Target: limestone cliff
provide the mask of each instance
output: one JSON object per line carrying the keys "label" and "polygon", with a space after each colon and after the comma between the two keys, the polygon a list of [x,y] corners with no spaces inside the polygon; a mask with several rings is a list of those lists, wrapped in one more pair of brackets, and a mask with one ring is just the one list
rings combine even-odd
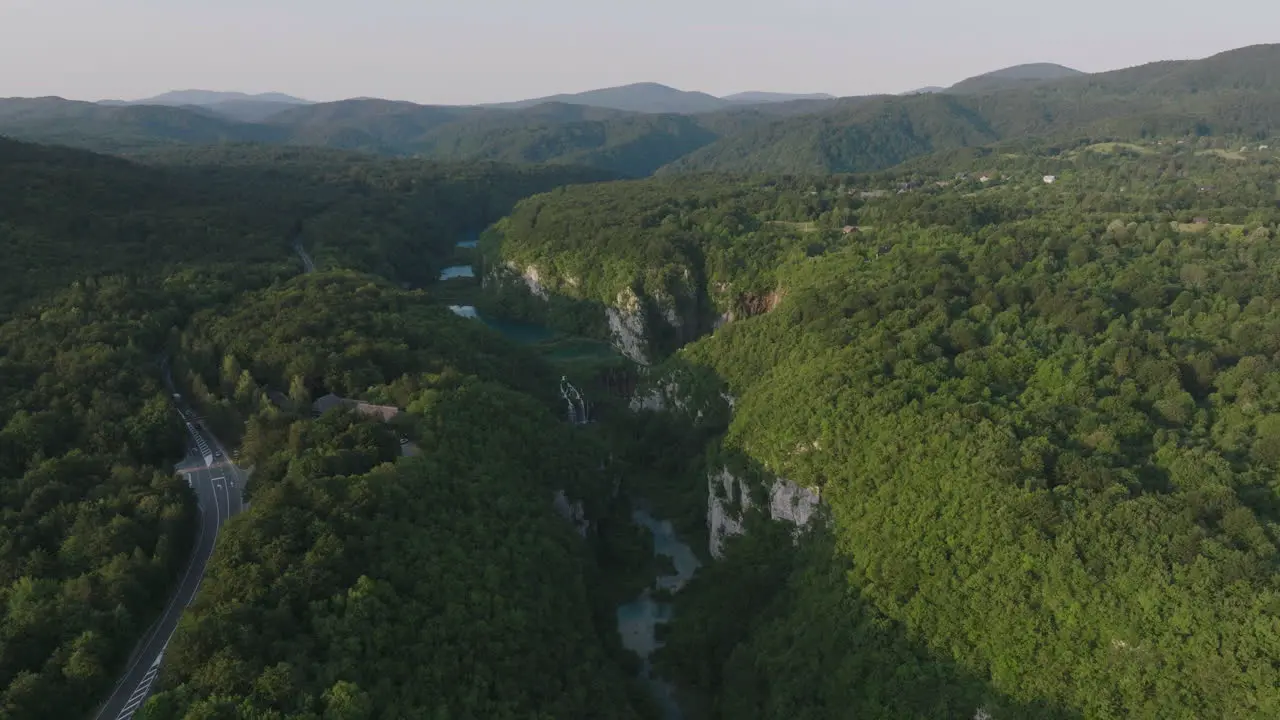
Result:
{"label": "limestone cliff", "polygon": [[[715,559],[723,555],[723,543],[727,537],[744,533],[744,517],[753,506],[750,489],[744,481],[736,476],[726,467],[708,475],[708,499],[707,522],[710,537],[709,552]],[[800,486],[780,477],[774,479],[769,488],[767,508],[763,508],[771,519],[790,523],[796,528],[796,538],[810,523],[818,512],[821,502],[820,493]]]}
{"label": "limestone cliff", "polygon": [[531,294],[536,297],[543,300],[547,300],[549,296],[547,289],[542,283],[541,273],[536,266],[532,265],[522,268],[514,263],[508,262],[505,267],[515,275],[519,276],[524,283]]}
{"label": "limestone cliff", "polygon": [[516,310],[521,319],[545,323],[555,329],[574,334],[584,334],[609,340],[623,355],[642,365],[648,365],[711,330],[710,318],[700,289],[688,279],[688,270],[660,280],[642,276],[618,289],[591,286],[582,278],[557,272],[553,263],[520,263],[510,260],[493,264],[482,284],[491,297],[501,297],[509,310]]}
{"label": "limestone cliff", "polygon": [[[785,295],[783,289],[779,288],[767,293],[743,293],[728,301],[720,300],[721,305],[727,305],[728,309],[722,311],[714,324],[717,329],[725,324],[770,312],[780,304]],[[726,285],[722,283],[716,290],[722,295],[729,293]]]}
{"label": "limestone cliff", "polygon": [[608,324],[613,344],[623,355],[640,364],[647,365],[650,361],[648,329],[643,308],[637,295],[628,287],[618,293],[614,305],[605,309]]}
{"label": "limestone cliff", "polygon": [[667,412],[684,418],[696,426],[707,427],[726,427],[735,400],[726,390],[723,383],[710,370],[690,365],[676,358],[656,368],[652,368],[642,377],[630,402],[630,410],[635,411]]}

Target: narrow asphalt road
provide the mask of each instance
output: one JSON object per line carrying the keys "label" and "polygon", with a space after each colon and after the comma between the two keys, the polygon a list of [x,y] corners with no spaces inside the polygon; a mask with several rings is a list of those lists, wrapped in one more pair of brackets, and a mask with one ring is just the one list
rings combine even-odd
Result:
{"label": "narrow asphalt road", "polygon": [[[173,594],[160,617],[139,643],[122,676],[108,699],[94,716],[95,720],[130,720],[145,701],[161,666],[164,652],[176,628],[183,611],[194,599],[215,546],[221,525],[243,509],[242,492],[245,473],[228,460],[225,447],[200,424],[187,424],[191,436],[189,455],[175,470],[185,477],[196,494],[199,508],[199,532],[191,557]],[[216,453],[213,462],[208,464],[197,448],[197,435]],[[179,411],[189,418],[190,409],[179,404]]]}

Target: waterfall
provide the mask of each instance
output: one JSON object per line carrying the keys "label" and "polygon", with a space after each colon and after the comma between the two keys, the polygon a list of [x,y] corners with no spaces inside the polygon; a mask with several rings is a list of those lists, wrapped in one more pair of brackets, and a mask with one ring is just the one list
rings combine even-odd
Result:
{"label": "waterfall", "polygon": [[561,376],[560,393],[567,403],[567,416],[570,423],[577,424],[584,424],[588,422],[588,417],[584,399],[579,390],[568,381],[567,377]]}

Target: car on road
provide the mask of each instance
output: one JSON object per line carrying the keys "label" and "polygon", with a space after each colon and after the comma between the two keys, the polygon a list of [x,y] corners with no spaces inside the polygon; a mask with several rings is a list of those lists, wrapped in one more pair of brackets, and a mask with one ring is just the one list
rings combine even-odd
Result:
{"label": "car on road", "polygon": [[214,459],[215,458],[221,458],[222,456],[221,452],[217,450],[215,450],[213,454]]}
{"label": "car on road", "polygon": [[409,441],[407,437],[401,436],[399,440],[400,445],[407,445]]}

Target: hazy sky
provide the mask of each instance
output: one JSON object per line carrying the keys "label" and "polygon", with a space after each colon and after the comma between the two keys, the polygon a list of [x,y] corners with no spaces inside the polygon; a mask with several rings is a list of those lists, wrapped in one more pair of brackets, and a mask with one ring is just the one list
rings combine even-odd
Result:
{"label": "hazy sky", "polygon": [[1075,0],[1050,3],[1027,0],[381,0],[0,0],[0,97],[55,95],[78,99],[141,98],[172,89],[279,91],[321,101],[357,96],[385,97],[427,103],[469,103],[517,99],[643,81],[720,94],[746,90],[821,92],[845,95],[903,91],[926,85],[945,85],[988,70],[1025,62],[1056,62],[1092,72],[1158,60],[1200,57],[1240,46],[1280,41],[1280,4],[1271,0]]}

